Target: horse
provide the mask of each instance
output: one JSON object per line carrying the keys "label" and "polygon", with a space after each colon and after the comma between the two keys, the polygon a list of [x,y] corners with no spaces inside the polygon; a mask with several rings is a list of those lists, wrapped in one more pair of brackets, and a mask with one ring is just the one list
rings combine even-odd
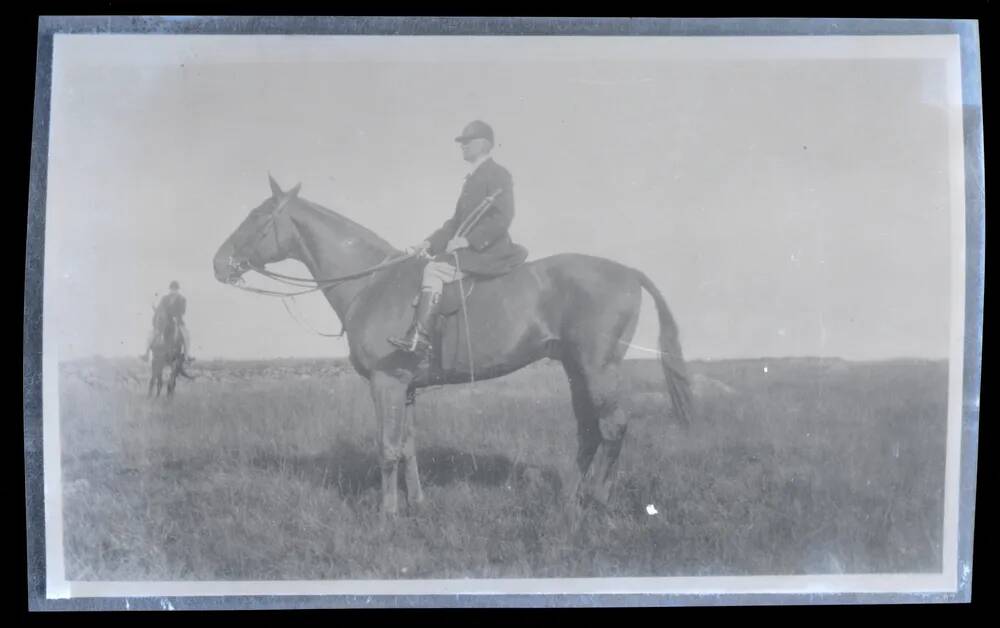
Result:
{"label": "horse", "polygon": [[560,362],[568,379],[577,428],[575,505],[608,505],[628,418],[622,405],[621,366],[636,329],[643,288],[651,295],[658,313],[660,331],[658,352],[674,416],[683,425],[689,425],[693,404],[691,386],[681,348],[678,328],[662,294],[645,273],[601,257],[567,253],[524,262],[506,275],[479,282],[464,307],[472,344],[467,360],[459,354],[447,369],[427,369],[426,360],[392,346],[386,339],[410,323],[413,299],[419,288],[423,262],[419,256],[405,255],[373,232],[342,215],[299,196],[301,182],[285,192],[269,174],[271,194],[245,218],[219,247],[212,261],[216,280],[239,287],[246,272],[253,270],[267,274],[266,265],[292,258],[305,266],[340,320],[349,345],[349,362],[368,383],[378,422],[382,514],[395,516],[399,510],[398,473],[403,467],[407,502],[418,507],[424,500],[416,458],[415,423],[416,391],[422,388],[502,377],[547,357]]}
{"label": "horse", "polygon": [[168,398],[172,398],[176,387],[177,377],[181,375],[189,379],[194,379],[185,370],[184,365],[185,357],[179,324],[171,317],[163,317],[160,331],[151,348],[152,355],[151,368],[151,374],[149,382],[147,396],[152,397],[155,384],[156,390],[156,398],[160,396],[164,385],[163,376],[164,367],[169,369],[166,385]]}

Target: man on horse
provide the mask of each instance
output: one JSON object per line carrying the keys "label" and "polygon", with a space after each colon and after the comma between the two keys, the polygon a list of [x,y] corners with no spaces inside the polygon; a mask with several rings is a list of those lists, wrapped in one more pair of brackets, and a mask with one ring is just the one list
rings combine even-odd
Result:
{"label": "man on horse", "polygon": [[430,258],[424,269],[420,295],[413,322],[402,337],[389,337],[389,342],[403,351],[424,355],[431,347],[430,332],[444,285],[470,275],[490,277],[505,274],[526,260],[527,250],[513,243],[508,231],[514,216],[514,203],[512,177],[506,169],[495,162],[490,155],[494,144],[494,130],[484,122],[477,120],[468,124],[455,140],[460,144],[464,160],[470,164],[453,216],[425,240],[405,251]]}
{"label": "man on horse", "polygon": [[189,358],[189,335],[183,317],[186,311],[186,299],[180,292],[179,283],[173,280],[169,286],[169,293],[162,298],[156,307],[153,319],[153,328],[148,338],[146,350],[141,357],[144,361],[148,360],[149,354],[153,346],[160,341],[168,322],[172,319],[181,336],[183,354]]}

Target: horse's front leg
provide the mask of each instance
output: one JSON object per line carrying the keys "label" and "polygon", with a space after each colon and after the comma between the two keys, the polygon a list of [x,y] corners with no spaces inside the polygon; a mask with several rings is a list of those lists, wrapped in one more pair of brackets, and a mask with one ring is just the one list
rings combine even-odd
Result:
{"label": "horse's front leg", "polygon": [[406,400],[404,410],[404,418],[403,429],[404,433],[403,448],[403,456],[405,463],[405,477],[408,503],[411,507],[417,506],[423,502],[424,498],[420,481],[416,454],[415,433],[415,391],[412,387],[406,391]]}
{"label": "horse's front leg", "polygon": [[375,372],[371,379],[371,389],[379,426],[382,509],[384,515],[395,516],[398,512],[398,468],[404,452],[405,424],[405,407],[407,383],[387,374]]}
{"label": "horse's front leg", "polygon": [[167,391],[168,397],[172,397],[175,391],[178,376],[178,372],[179,368],[176,360],[171,366],[169,373],[167,384]]}

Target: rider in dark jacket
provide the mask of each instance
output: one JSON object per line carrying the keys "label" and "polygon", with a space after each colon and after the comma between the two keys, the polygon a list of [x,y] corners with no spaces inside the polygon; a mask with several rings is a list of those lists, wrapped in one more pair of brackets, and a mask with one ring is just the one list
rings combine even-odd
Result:
{"label": "rider in dark jacket", "polygon": [[178,281],[172,281],[169,286],[170,292],[162,297],[159,303],[155,308],[153,320],[153,328],[147,340],[146,351],[141,357],[144,361],[148,360],[149,354],[154,344],[158,342],[167,322],[172,318],[181,334],[183,354],[189,357],[190,338],[183,317],[186,312],[186,298],[180,294]]}
{"label": "rider in dark jacket", "polygon": [[[527,250],[512,241],[508,231],[514,216],[513,182],[510,173],[488,156],[494,144],[493,129],[478,119],[467,125],[456,141],[460,143],[464,158],[471,166],[460,193],[453,216],[421,243],[406,250],[433,258],[424,267],[421,292],[413,323],[403,336],[388,338],[390,343],[405,351],[422,354],[430,349],[430,329],[444,285],[468,275],[497,276],[505,274],[526,260]],[[494,197],[488,209],[461,236],[457,232],[467,220],[490,196]]]}

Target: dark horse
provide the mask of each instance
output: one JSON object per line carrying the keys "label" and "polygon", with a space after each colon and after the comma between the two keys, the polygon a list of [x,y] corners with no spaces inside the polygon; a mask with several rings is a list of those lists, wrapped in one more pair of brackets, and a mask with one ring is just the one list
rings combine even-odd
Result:
{"label": "dark horse", "polygon": [[193,379],[184,369],[185,358],[180,330],[173,317],[163,317],[167,319],[160,322],[161,330],[152,346],[151,375],[148,388],[148,396],[153,396],[154,384],[156,388],[156,397],[160,396],[163,386],[163,372],[165,368],[169,369],[167,380],[167,396],[172,397],[175,390],[178,375],[182,375],[189,379]]}
{"label": "dark horse", "polygon": [[[324,295],[342,322],[348,338],[352,365],[369,383],[379,423],[383,513],[394,514],[398,510],[397,480],[400,463],[404,466],[408,502],[417,504],[423,499],[417,466],[414,418],[415,390],[430,385],[460,383],[503,376],[546,357],[560,360],[569,380],[578,429],[578,504],[592,499],[606,505],[627,424],[627,414],[620,404],[620,367],[637,325],[642,289],[648,290],[657,307],[661,331],[659,353],[675,416],[687,424],[692,400],[676,324],[661,293],[644,273],[603,258],[564,253],[523,264],[506,276],[478,283],[467,304],[474,370],[463,356],[465,343],[450,367],[430,371],[418,359],[393,347],[386,338],[406,328],[412,317],[412,301],[419,287],[422,260],[411,258],[363,277],[324,288]],[[286,193],[271,179],[272,196],[252,211],[220,247],[213,261],[215,277],[223,283],[236,283],[245,271],[290,258],[303,263],[317,280],[357,273],[402,254],[373,232],[332,211],[299,197],[300,184]]]}

